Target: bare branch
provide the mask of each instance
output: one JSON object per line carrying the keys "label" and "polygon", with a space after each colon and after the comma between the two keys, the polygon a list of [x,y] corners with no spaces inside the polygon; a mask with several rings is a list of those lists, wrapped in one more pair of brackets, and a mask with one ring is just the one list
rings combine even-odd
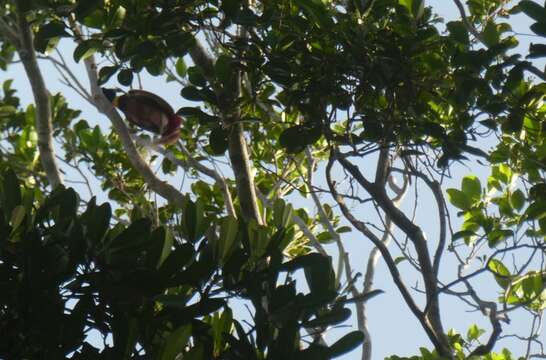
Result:
{"label": "bare branch", "polygon": [[343,197],[339,195],[334,182],[331,177],[331,171],[336,158],[333,150],[326,167],[326,176],[328,185],[332,195],[336,201],[342,212],[349,222],[378,248],[383,257],[395,284],[399,290],[406,303],[414,315],[420,322],[423,328],[431,341],[437,349],[444,349],[440,341],[431,325],[427,320],[425,315],[418,307],[405,284],[391,255],[388,249],[374,233],[362,222],[356,219],[350,211],[344,202]]}
{"label": "bare branch", "polygon": [[[447,225],[446,221],[447,217],[446,204],[440,184],[438,181],[432,180],[424,174],[414,169],[409,174],[417,177],[424,181],[425,183],[430,189],[436,201],[438,210],[439,226],[439,235],[438,244],[435,252],[433,266],[434,275],[437,277],[438,275],[441,259],[443,253],[445,248],[447,232]],[[393,169],[393,171],[398,171],[398,169]]]}
{"label": "bare branch", "polygon": [[385,213],[390,216],[395,225],[404,232],[412,242],[415,248],[425,286],[428,310],[425,314],[426,320],[435,336],[430,338],[435,344],[437,350],[442,356],[451,357],[451,349],[447,338],[444,332],[441,320],[437,290],[437,278],[434,273],[426,239],[421,228],[414,223],[399,209],[393,204],[392,200],[388,197],[384,188],[368,181],[360,171],[358,167],[353,164],[342,155],[339,151],[334,149],[330,161],[337,160],[353,177],[373,198]]}
{"label": "bare branch", "polygon": [[[360,310],[357,308],[357,317],[360,314],[362,325],[359,321],[359,329],[364,330],[365,337],[362,349],[362,360],[372,360],[372,343],[370,334],[368,328],[368,323],[366,313],[366,304],[362,302]],[[369,293],[373,288],[373,282],[375,275],[375,270],[381,254],[379,249],[376,245],[370,253],[368,260],[363,285],[364,283],[362,293]],[[390,188],[394,191],[396,195],[393,201],[398,208],[407,190],[409,182],[408,178],[404,176],[404,182],[402,187],[398,188],[394,183],[391,176],[388,176],[388,183]],[[385,228],[381,239],[381,243],[388,247],[391,237],[393,225],[391,218],[386,214],[385,224]]]}
{"label": "bare branch", "polygon": [[52,62],[55,66],[57,70],[61,73],[61,69],[71,80],[72,88],[76,91],[87,101],[92,104],[91,96],[87,89],[82,84],[69,67],[66,62],[61,52],[55,48],[57,56],[59,56],[60,61],[50,56],[47,56],[46,59]]}

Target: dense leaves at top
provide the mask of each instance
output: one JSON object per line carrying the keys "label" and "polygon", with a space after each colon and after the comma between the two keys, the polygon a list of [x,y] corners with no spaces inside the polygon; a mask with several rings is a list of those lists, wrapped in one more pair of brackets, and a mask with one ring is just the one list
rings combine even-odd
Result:
{"label": "dense leaves at top", "polygon": [[[239,1],[145,2],[111,1],[104,7],[99,0],[73,9],[83,24],[100,30],[79,44],[74,54],[76,61],[96,51],[113,53],[120,64],[101,68],[101,81],[106,81],[117,72],[121,85],[130,85],[133,73],[145,69],[154,76],[163,73],[167,57],[183,57],[190,49],[201,27],[219,21],[226,30],[233,24],[242,26],[249,34],[245,37],[234,35],[223,42],[222,53],[209,75],[193,67],[188,72],[190,85],[182,89],[182,96],[192,101],[202,101],[213,107],[230,107],[230,98],[237,96],[239,105],[258,96],[261,102],[301,115],[300,124],[290,127],[280,135],[279,142],[290,151],[300,151],[304,145],[314,143],[322,136],[334,141],[357,146],[367,142],[408,146],[426,144],[442,150],[441,165],[446,165],[448,160],[459,158],[465,151],[467,142],[477,136],[477,120],[484,120],[487,127],[495,129],[501,124],[507,131],[520,131],[526,105],[536,96],[517,94],[517,87],[527,64],[513,57],[499,64],[498,59],[517,43],[512,36],[502,36],[509,28],[504,24],[489,24],[483,31],[488,48],[475,50],[471,45],[468,32],[462,21],[450,22],[445,36],[439,33],[436,26],[438,20],[428,8],[392,0],[377,1],[364,14],[314,0],[265,2],[253,10]],[[40,29],[36,40],[68,35],[59,20],[53,20]],[[247,74],[250,84],[239,96],[235,92],[231,74],[240,70]],[[214,131],[211,137],[216,153],[221,152],[218,133]],[[209,127],[219,126],[207,122],[211,117],[193,111]],[[335,131],[331,125],[343,120],[344,132]],[[56,18],[62,18],[67,8],[58,4]],[[507,66],[515,66],[506,77],[502,71]]]}
{"label": "dense leaves at top", "polygon": [[[74,58],[79,60],[97,51],[114,55],[119,62],[100,68],[101,82],[105,82],[116,73],[119,83],[126,86],[132,84],[133,74],[145,70],[154,75],[163,74],[167,58],[180,58],[189,52],[196,37],[204,27],[220,24],[218,29],[229,31],[235,25],[242,26],[247,35],[232,34],[222,40],[221,56],[207,73],[195,67],[187,69],[189,83],[180,94],[190,101],[204,102],[213,109],[260,102],[262,106],[280,107],[288,113],[299,115],[299,123],[289,127],[279,137],[280,144],[290,151],[300,151],[304,145],[314,143],[321,137],[344,144],[359,146],[369,142],[413,148],[425,144],[441,150],[440,165],[461,157],[468,150],[467,143],[478,136],[479,121],[488,128],[515,132],[522,128],[526,106],[539,95],[522,92],[518,86],[528,63],[506,53],[518,43],[514,37],[503,35],[511,28],[506,24],[487,23],[482,34],[488,48],[475,49],[470,42],[468,31],[461,20],[447,23],[447,33],[440,34],[437,26],[439,19],[419,1],[406,3],[395,0],[376,1],[365,12],[315,0],[265,2],[251,8],[239,1],[158,1],[154,2],[122,1],[91,1],[85,6],[56,3],[49,5],[51,21],[41,27],[36,36],[37,48],[45,50],[51,41],[71,33],[64,17],[73,10],[78,20],[96,30],[76,48]],[[208,129],[219,129],[219,119],[196,108],[186,109],[183,114],[197,117]],[[232,74],[243,70],[250,82],[238,95]],[[213,130],[211,137],[214,153],[225,151],[219,132]],[[334,123],[343,124],[343,129],[334,129]],[[506,75],[505,68],[513,68]],[[475,7],[476,14],[483,10]]]}

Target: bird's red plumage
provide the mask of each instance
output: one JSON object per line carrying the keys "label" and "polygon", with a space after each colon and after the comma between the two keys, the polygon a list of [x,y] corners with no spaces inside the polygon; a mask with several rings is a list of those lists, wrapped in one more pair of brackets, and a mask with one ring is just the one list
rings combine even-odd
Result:
{"label": "bird's red plumage", "polygon": [[131,90],[126,94],[121,96],[115,103],[125,115],[128,121],[137,126],[144,129],[155,133],[161,135],[160,143],[167,144],[171,144],[177,141],[180,133],[180,127],[182,123],[182,118],[175,114],[171,106],[164,100],[155,94],[141,90]]}

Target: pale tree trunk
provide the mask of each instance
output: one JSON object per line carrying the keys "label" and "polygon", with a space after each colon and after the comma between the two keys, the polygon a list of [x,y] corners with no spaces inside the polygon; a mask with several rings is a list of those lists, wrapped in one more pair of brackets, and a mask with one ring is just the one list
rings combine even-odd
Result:
{"label": "pale tree trunk", "polygon": [[7,38],[10,38],[16,48],[31,86],[36,108],[36,128],[38,140],[38,149],[41,163],[52,189],[63,184],[63,180],[56,162],[53,144],[52,130],[52,113],[49,93],[40,69],[33,44],[33,38],[30,26],[26,19],[25,14],[21,8],[21,2],[18,0],[17,26],[14,32],[4,28],[4,25],[9,25],[3,22],[2,29]]}

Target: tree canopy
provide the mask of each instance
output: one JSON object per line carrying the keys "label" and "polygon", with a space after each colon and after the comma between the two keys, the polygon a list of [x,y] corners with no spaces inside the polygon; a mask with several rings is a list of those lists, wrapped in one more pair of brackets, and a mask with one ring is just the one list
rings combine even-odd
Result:
{"label": "tree canopy", "polygon": [[[429,343],[415,344],[413,358],[391,347],[389,359],[466,359],[503,360],[546,357],[540,335],[546,301],[546,179],[545,108],[546,4],[528,0],[446,0],[458,10],[448,20],[438,16],[438,6],[423,0],[88,0],[6,0],[0,7],[0,68],[8,78],[24,72],[34,99],[25,108],[11,79],[3,82],[0,101],[0,298],[0,358],[147,359],[329,359],[338,357],[372,359],[375,342],[368,304],[396,295],[414,323],[405,333],[424,331]],[[178,143],[162,146],[150,134],[128,124],[100,88],[147,89],[153,77],[180,92],[174,95],[161,88],[154,92],[172,103],[183,122]],[[461,315],[472,319],[469,328],[452,328],[447,300],[460,303]],[[53,93],[43,69],[52,64],[67,92]],[[94,111],[95,119],[85,119],[80,108],[85,101]],[[358,255],[347,250],[355,240],[365,245]],[[528,23],[526,34],[513,30],[514,23]],[[524,329],[510,324],[515,317],[525,322]],[[388,275],[377,279],[378,266],[384,266]],[[519,44],[530,35],[533,41],[528,48]],[[386,320],[391,308],[378,306]],[[79,97],[79,102],[67,101],[68,93]],[[382,293],[386,285],[399,292]]]}

